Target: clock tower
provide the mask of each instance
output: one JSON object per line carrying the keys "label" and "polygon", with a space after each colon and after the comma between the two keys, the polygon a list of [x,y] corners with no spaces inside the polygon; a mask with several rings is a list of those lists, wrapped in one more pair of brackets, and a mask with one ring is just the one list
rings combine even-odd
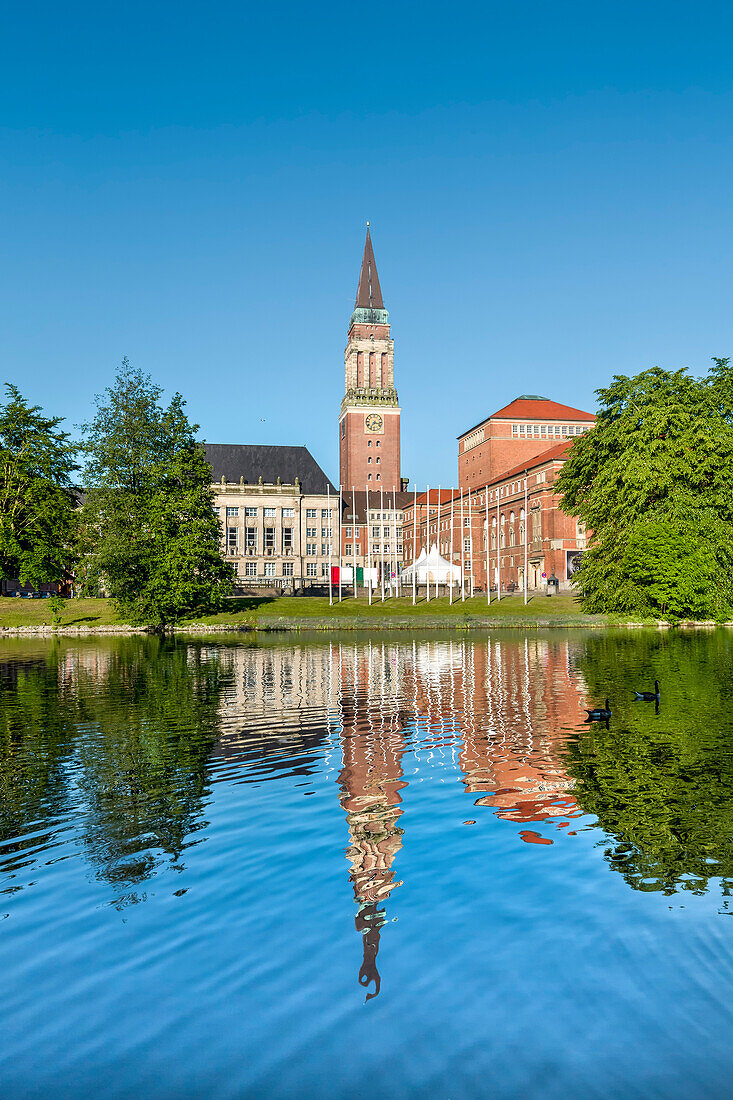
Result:
{"label": "clock tower", "polygon": [[345,391],[339,419],[340,481],[344,488],[400,490],[400,410],[394,385],[393,342],[390,337],[389,315],[384,307],[368,224],[354,311],[351,317],[345,356]]}

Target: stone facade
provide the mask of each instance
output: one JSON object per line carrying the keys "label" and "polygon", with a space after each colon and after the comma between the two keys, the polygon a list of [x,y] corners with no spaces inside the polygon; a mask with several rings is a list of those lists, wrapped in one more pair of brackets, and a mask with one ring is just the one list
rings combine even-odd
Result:
{"label": "stone facade", "polygon": [[238,589],[281,589],[289,591],[328,584],[329,562],[338,558],[338,496],[319,493],[301,493],[299,484],[246,484],[221,482],[214,485],[214,506],[219,515],[222,529],[222,553],[235,566]]}

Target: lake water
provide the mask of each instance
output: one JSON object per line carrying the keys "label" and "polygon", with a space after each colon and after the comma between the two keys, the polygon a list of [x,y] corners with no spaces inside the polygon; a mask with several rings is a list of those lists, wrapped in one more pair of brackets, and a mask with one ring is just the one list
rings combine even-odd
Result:
{"label": "lake water", "polygon": [[[352,637],[273,642],[142,639],[0,642],[0,1090],[2,1097],[322,1097],[729,1096],[733,1070],[733,637],[724,630],[692,635],[646,632],[500,634],[468,640]],[[584,725],[584,710],[610,696],[613,716],[608,724]],[[631,702],[634,688],[650,687],[656,677],[662,684],[661,706]]]}

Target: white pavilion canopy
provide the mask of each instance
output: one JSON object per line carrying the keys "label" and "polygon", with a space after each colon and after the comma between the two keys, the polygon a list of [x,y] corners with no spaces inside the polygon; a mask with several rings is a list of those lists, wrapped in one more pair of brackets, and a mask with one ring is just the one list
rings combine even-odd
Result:
{"label": "white pavilion canopy", "polygon": [[400,579],[403,587],[412,583],[414,570],[416,585],[433,584],[461,584],[461,566],[453,565],[439,554],[437,547],[434,543],[428,554],[423,547],[423,549],[413,565],[403,568]]}

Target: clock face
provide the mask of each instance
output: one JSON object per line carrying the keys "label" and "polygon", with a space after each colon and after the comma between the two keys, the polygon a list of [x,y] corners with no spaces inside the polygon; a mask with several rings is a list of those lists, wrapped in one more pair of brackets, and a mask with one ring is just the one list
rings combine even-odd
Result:
{"label": "clock face", "polygon": [[383,427],[383,419],[381,415],[376,413],[371,413],[366,416],[365,423],[365,428],[367,432],[381,432]]}

